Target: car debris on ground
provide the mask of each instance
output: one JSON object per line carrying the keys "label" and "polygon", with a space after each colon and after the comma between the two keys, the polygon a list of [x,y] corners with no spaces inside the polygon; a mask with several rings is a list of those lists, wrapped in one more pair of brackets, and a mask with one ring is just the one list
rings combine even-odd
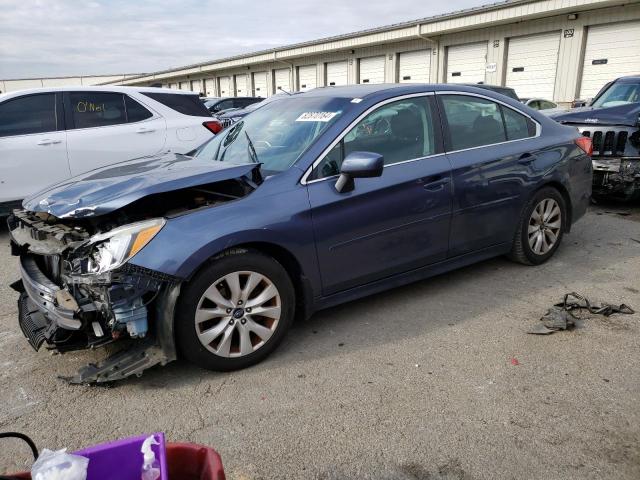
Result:
{"label": "car debris on ground", "polygon": [[533,326],[527,333],[539,335],[546,335],[565,330],[572,330],[576,325],[576,321],[583,318],[572,313],[576,311],[581,312],[585,311],[595,315],[601,315],[608,317],[614,314],[634,314],[635,312],[631,307],[625,304],[616,305],[604,303],[597,305],[593,304],[585,297],[575,292],[565,294],[563,301],[556,304],[543,315],[538,323]]}

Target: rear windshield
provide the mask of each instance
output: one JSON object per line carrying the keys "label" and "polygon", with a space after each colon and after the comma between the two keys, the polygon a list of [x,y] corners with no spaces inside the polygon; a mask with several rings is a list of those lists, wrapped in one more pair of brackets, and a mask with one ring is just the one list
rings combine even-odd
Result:
{"label": "rear windshield", "polygon": [[143,92],[144,95],[184,115],[204,117],[210,117],[211,113],[207,109],[197,95],[192,95],[165,93],[154,93]]}

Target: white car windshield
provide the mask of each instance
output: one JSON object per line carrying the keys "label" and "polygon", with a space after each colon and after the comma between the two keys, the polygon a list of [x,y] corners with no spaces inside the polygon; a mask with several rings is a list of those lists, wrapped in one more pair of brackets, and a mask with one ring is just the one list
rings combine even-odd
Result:
{"label": "white car windshield", "polygon": [[237,164],[244,164],[252,161],[263,165],[263,170],[270,173],[276,173],[288,169],[313,142],[322,133],[334,123],[353,105],[350,98],[316,97],[292,97],[268,104],[257,110],[223,131],[199,149],[195,156],[200,159],[222,161]]}
{"label": "white car windshield", "polygon": [[593,102],[592,107],[612,107],[640,102],[640,83],[614,83],[599,97]]}

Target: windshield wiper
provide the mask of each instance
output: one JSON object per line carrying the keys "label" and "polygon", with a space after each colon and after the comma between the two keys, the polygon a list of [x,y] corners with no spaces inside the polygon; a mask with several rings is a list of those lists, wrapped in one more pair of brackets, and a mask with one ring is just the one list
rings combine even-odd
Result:
{"label": "windshield wiper", "polygon": [[248,148],[251,158],[253,162],[259,164],[258,155],[249,135],[245,129],[245,132],[244,132],[248,142]]}

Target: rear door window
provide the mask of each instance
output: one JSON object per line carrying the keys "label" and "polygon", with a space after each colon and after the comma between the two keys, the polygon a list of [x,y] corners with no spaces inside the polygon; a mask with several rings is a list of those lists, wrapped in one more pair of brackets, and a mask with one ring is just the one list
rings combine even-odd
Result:
{"label": "rear door window", "polygon": [[453,151],[495,144],[507,141],[518,140],[535,136],[536,132],[536,125],[531,119],[515,110],[487,99],[463,95],[440,95],[449,133],[448,150]]}
{"label": "rear door window", "polygon": [[181,114],[192,116],[207,117],[212,116],[197,95],[193,95],[166,93],[145,92],[141,92],[146,96]]}
{"label": "rear door window", "polygon": [[498,143],[506,141],[506,135],[499,104],[482,98],[462,95],[440,95],[449,130],[449,150],[460,150]]}
{"label": "rear door window", "polygon": [[109,126],[127,123],[125,105],[123,95],[119,93],[81,91],[81,92],[69,92],[69,102],[73,124],[76,129]]}
{"label": "rear door window", "polygon": [[56,102],[55,93],[29,95],[8,100],[0,104],[0,137],[42,133],[56,131],[57,129],[56,112]]}

